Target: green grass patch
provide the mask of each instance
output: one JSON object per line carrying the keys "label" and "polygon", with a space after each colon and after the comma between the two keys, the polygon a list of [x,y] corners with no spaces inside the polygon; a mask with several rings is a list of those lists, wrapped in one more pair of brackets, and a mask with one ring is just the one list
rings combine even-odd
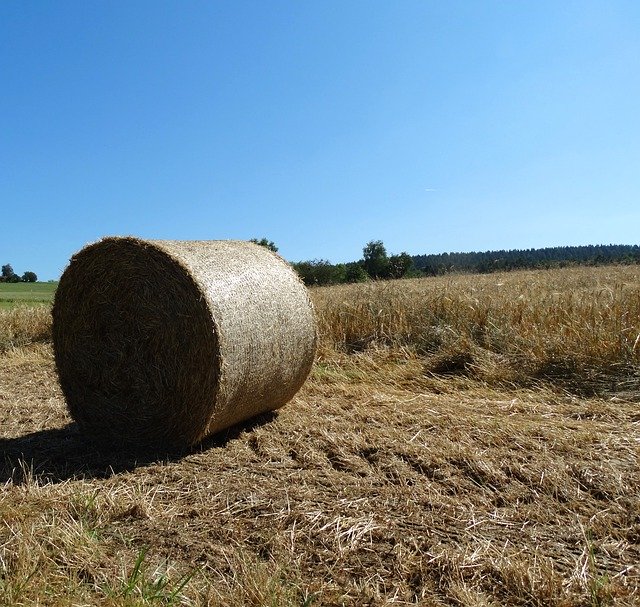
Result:
{"label": "green grass patch", "polygon": [[58,284],[57,282],[37,282],[35,283],[0,283],[0,309],[8,309],[20,304],[32,305],[51,304]]}

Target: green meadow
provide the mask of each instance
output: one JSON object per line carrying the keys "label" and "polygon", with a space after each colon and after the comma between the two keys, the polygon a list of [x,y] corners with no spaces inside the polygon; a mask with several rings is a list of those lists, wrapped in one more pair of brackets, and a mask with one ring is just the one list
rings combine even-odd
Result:
{"label": "green meadow", "polygon": [[54,294],[58,284],[57,282],[38,282],[34,283],[0,283],[0,309],[6,309],[14,307],[18,305],[35,305],[48,304],[52,303]]}

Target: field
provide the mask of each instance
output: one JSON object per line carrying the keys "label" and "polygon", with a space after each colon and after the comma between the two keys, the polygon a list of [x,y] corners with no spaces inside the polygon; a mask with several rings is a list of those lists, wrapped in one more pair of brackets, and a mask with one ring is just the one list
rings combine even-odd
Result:
{"label": "field", "polygon": [[57,286],[56,282],[38,282],[34,283],[0,283],[0,309],[7,309],[22,304],[34,305],[37,304],[49,304],[52,302],[54,293]]}
{"label": "field", "polygon": [[295,606],[324,605],[597,606],[640,605],[640,266],[630,266],[435,278],[312,289],[322,337],[317,362],[307,383],[293,401],[279,411],[215,436],[192,453],[171,457],[139,459],[96,451],[69,421],[56,379],[50,343],[50,316],[46,306],[0,311],[0,413],[2,417],[0,480],[0,605],[208,605]]}

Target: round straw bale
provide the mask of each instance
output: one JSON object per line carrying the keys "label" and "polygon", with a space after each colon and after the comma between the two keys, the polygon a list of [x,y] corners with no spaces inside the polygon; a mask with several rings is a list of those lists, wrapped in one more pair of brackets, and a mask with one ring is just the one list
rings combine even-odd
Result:
{"label": "round straw bale", "polygon": [[179,449],[196,444],[206,436],[261,413],[277,409],[291,399],[305,381],[314,360],[317,336],[313,309],[306,289],[288,263],[262,246],[242,241],[148,241],[127,237],[110,237],[88,246],[75,254],[60,280],[53,306],[53,343],[58,374],[71,416],[88,435],[101,443],[126,447]]}

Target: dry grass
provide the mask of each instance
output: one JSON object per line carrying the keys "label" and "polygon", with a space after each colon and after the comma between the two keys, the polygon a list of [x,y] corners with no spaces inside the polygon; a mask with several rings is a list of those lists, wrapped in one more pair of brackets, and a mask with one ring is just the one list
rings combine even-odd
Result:
{"label": "dry grass", "polygon": [[0,353],[5,352],[9,349],[40,342],[47,342],[51,340],[51,311],[50,306],[41,305],[37,306],[18,305],[9,309],[0,309]]}
{"label": "dry grass", "polygon": [[[548,273],[549,294],[542,285],[544,274],[520,274],[365,286],[363,291],[336,288],[313,291],[324,329],[322,354],[307,384],[288,407],[218,436],[184,458],[135,460],[125,454],[93,452],[68,418],[56,380],[50,348],[46,343],[11,349],[0,356],[0,409],[2,416],[0,483],[0,605],[250,605],[257,606],[406,604],[484,606],[513,605],[570,607],[638,604],[640,600],[640,418],[631,372],[638,367],[633,325],[633,269]],[[619,372],[606,397],[569,391],[550,375],[543,381],[509,382],[486,361],[543,363],[547,355],[537,339],[553,345],[585,368]],[[457,304],[438,308],[444,335],[440,345],[424,340],[432,320],[411,326],[407,318],[421,319],[439,295]],[[576,341],[557,339],[564,326],[583,331],[600,317],[604,347],[585,333],[585,353]],[[519,327],[512,309],[526,284],[532,285],[523,308],[526,319],[539,310],[538,328]],[[473,295],[489,312],[485,342],[473,331],[479,312],[467,309]],[[456,365],[446,361],[447,351],[465,338],[469,344]],[[549,303],[555,298],[574,302],[573,320]],[[616,342],[612,309],[628,315]],[[518,346],[496,340],[498,335],[509,335]],[[570,297],[571,289],[593,297]],[[610,304],[602,293],[611,286]],[[573,371],[572,381],[587,377]]]}
{"label": "dry grass", "polygon": [[509,381],[520,384],[536,378],[551,378],[555,381],[566,380],[569,386],[592,392],[622,389],[616,382],[631,381],[626,391],[637,390],[640,385],[637,369],[640,362],[640,266],[620,266],[603,268],[584,268],[436,278],[333,287],[314,291],[314,301],[319,314],[325,356],[333,351],[352,352],[383,345],[424,357],[435,372],[464,372],[491,383]]}

